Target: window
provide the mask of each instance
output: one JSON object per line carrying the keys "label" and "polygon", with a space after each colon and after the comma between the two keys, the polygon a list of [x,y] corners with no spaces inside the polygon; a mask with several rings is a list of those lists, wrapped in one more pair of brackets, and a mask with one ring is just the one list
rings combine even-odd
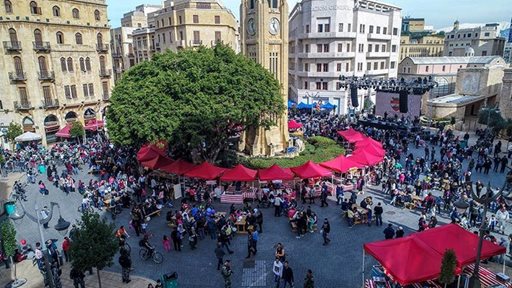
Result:
{"label": "window", "polygon": [[329,44],[324,44],[324,48],[323,49],[324,53],[326,53],[330,51],[330,47]]}
{"label": "window", "polygon": [[343,48],[343,44],[339,43],[341,44],[338,44],[338,52],[342,52]]}
{"label": "window", "polygon": [[347,62],[346,64],[345,71],[348,72],[350,71],[350,62]]}
{"label": "window", "polygon": [[73,8],[75,9],[72,9],[72,15],[74,19],[79,19],[80,17],[80,13],[78,9],[77,8]]}
{"label": "window", "polygon": [[89,57],[88,57],[85,59],[85,63],[86,71],[89,71],[90,73],[91,69],[91,62]]}
{"label": "window", "polygon": [[102,82],[102,88],[104,97],[109,95],[109,87],[108,82]]}
{"label": "window", "polygon": [[88,84],[83,84],[83,91],[84,97],[89,97],[89,95]]}
{"label": "window", "polygon": [[367,66],[366,70],[369,71],[370,71],[372,66],[371,67],[371,62],[367,62]]}
{"label": "window", "polygon": [[372,52],[373,47],[372,44],[368,44],[368,52]]}
{"label": "window", "polygon": [[369,33],[374,33],[374,27],[375,26],[371,25],[369,27]]}
{"label": "window", "polygon": [[76,85],[71,85],[71,97],[75,99],[77,98],[77,92]]}
{"label": "window", "polygon": [[393,28],[393,35],[396,35],[394,36],[398,35],[398,28]]}
{"label": "window", "polygon": [[379,26],[377,26],[376,29],[376,34],[380,34],[381,27]]}
{"label": "window", "polygon": [[53,12],[53,16],[58,17],[60,17],[61,16],[60,9],[58,6],[53,6],[52,10]]}
{"label": "window", "polygon": [[97,43],[98,45],[102,45],[103,43],[103,37],[101,33],[98,33],[97,36]]}
{"label": "window", "polygon": [[39,56],[38,59],[39,68],[41,75],[48,75],[48,71],[45,57],[43,56]]}
{"label": "window", "polygon": [[34,39],[36,46],[42,46],[42,35],[40,30],[39,29],[35,29],[34,32]]}
{"label": "window", "polygon": [[30,2],[30,10],[33,15],[40,15],[41,13],[41,8],[39,7],[38,6],[36,2],[35,1],[31,1],[33,2]]}
{"label": "window", "polygon": [[73,60],[70,56],[68,59],[67,57],[67,66],[68,72],[73,72],[74,70],[73,64]]}
{"label": "window", "polygon": [[10,30],[9,28],[9,39],[11,43],[11,45],[17,45],[18,40],[17,35],[17,33],[15,29],[11,28]]}
{"label": "window", "polygon": [[304,70],[305,72],[309,72],[309,63],[305,63],[304,66]]}
{"label": "window", "polygon": [[394,61],[392,61],[390,65],[391,70],[392,69],[395,69],[396,62]]}
{"label": "window", "polygon": [[47,103],[51,103],[52,99],[51,87],[49,86],[43,86],[43,96],[46,104]]}
{"label": "window", "polygon": [[343,23],[339,23],[338,26],[338,32],[343,32],[343,25],[344,27]]}
{"label": "window", "polygon": [[193,15],[193,23],[195,24],[199,23],[199,16],[197,15]]}
{"label": "window", "polygon": [[88,88],[89,92],[89,96],[92,97],[94,96],[94,87],[93,83],[89,83],[88,86],[89,90]]}
{"label": "window", "polygon": [[347,32],[352,32],[351,26],[350,22],[348,25]]}
{"label": "window", "polygon": [[378,62],[374,62],[374,66],[373,64],[374,68],[373,66],[374,70],[378,70],[379,66],[379,63]]}
{"label": "window", "polygon": [[106,63],[105,58],[104,56],[100,56],[99,60],[100,62],[100,71],[105,72],[106,72]]}
{"label": "window", "polygon": [[358,48],[358,52],[362,53],[363,51],[364,53],[364,44],[359,44]]}
{"label": "window", "polygon": [[249,9],[254,9],[255,7],[255,0],[250,0]]}
{"label": "window", "polygon": [[217,43],[222,42],[222,40],[221,31],[215,31],[215,42]]}
{"label": "window", "polygon": [[387,27],[383,27],[383,34],[385,34],[386,36],[387,32]]}
{"label": "window", "polygon": [[337,63],[337,70],[336,68],[337,72],[341,72],[342,68],[342,63]]}
{"label": "window", "polygon": [[71,92],[70,87],[69,85],[65,85],[64,88],[65,94],[65,96],[67,99],[71,99]]}
{"label": "window", "polygon": [[83,57],[82,56],[79,60],[80,66],[80,70],[84,72],[86,72],[85,61]]}
{"label": "window", "polygon": [[220,21],[220,16],[215,16],[214,18],[215,24],[220,24],[221,20]]}
{"label": "window", "polygon": [[487,51],[482,51],[482,56],[487,56]]}
{"label": "window", "polygon": [[442,71],[445,72],[446,68],[446,67],[444,64],[442,67]]}
{"label": "window", "polygon": [[318,27],[317,32],[322,33],[323,31],[323,24],[318,24]]}
{"label": "window", "polygon": [[61,68],[62,72],[67,72],[67,70],[66,59],[63,57],[61,58],[60,59]]}
{"label": "window", "polygon": [[305,52],[305,53],[309,53],[310,52],[310,48],[309,44],[305,44],[305,48],[304,46],[305,50],[304,48]]}
{"label": "window", "polygon": [[392,49],[391,49],[394,54],[397,50],[397,46],[396,45],[392,45]]}
{"label": "window", "polygon": [[95,10],[94,13],[95,19],[96,21],[100,21],[101,19],[101,15],[99,10]]}
{"label": "window", "polygon": [[385,62],[384,61],[380,63],[380,67],[381,71],[383,69],[385,69]]}
{"label": "window", "polygon": [[23,68],[22,61],[20,57],[16,56],[15,58],[14,56],[14,63],[16,75],[22,75],[24,73]]}
{"label": "window", "polygon": [[13,13],[12,5],[11,1],[7,0],[4,1],[5,12],[8,13],[8,14]]}
{"label": "window", "polygon": [[200,31],[193,31],[193,38],[194,44],[199,44],[200,42]]}
{"label": "window", "polygon": [[377,44],[375,44],[375,52],[379,52],[381,50],[379,48],[381,47]]}
{"label": "window", "polygon": [[365,25],[364,24],[360,24],[360,27],[359,32],[363,34],[364,32],[365,34]]}
{"label": "window", "polygon": [[307,25],[305,27],[305,33],[310,33],[310,27],[311,26]]}
{"label": "window", "polygon": [[350,45],[350,43],[347,43],[346,47],[347,45],[347,52],[351,52]]}
{"label": "window", "polygon": [[363,70],[363,63],[361,62],[359,63],[358,64],[357,71],[359,72]]}
{"label": "window", "polygon": [[323,44],[317,44],[317,53],[319,53],[323,52]]}
{"label": "window", "polygon": [[328,90],[328,83],[326,82],[322,82],[322,89],[324,90]]}
{"label": "window", "polygon": [[64,44],[64,38],[63,33],[59,31],[59,32],[56,33],[56,40],[57,44]]}
{"label": "window", "polygon": [[329,72],[329,64],[328,63],[324,63],[323,66],[323,72]]}
{"label": "window", "polygon": [[81,33],[77,33],[76,32],[75,37],[76,44],[81,45],[83,44],[82,34]]}
{"label": "window", "polygon": [[19,87],[18,90],[20,98],[20,102],[24,104],[28,104],[28,96],[27,92],[26,87]]}
{"label": "window", "polygon": [[310,89],[307,87],[309,87],[308,83],[306,80],[304,83],[304,87],[302,88],[306,89]]}
{"label": "window", "polygon": [[322,84],[322,82],[316,82],[316,90],[321,90]]}
{"label": "window", "polygon": [[178,19],[179,20],[179,24],[182,24],[182,16],[179,16]]}
{"label": "window", "polygon": [[382,44],[382,49],[381,50],[382,52],[386,52],[386,45],[384,44]]}
{"label": "window", "polygon": [[278,0],[268,0],[269,7],[275,9],[279,8],[278,7]]}
{"label": "window", "polygon": [[315,72],[322,72],[322,65],[323,64],[319,63],[315,66],[317,66],[317,71]]}
{"label": "window", "polygon": [[429,72],[429,66],[426,66],[425,68],[425,72]]}

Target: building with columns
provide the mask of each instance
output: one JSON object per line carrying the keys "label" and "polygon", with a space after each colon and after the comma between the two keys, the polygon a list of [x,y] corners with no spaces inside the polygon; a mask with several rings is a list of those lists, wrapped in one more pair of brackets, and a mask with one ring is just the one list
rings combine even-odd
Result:
{"label": "building with columns", "polygon": [[83,122],[90,119],[100,119],[108,103],[112,87],[112,65],[109,45],[110,41],[110,28],[108,23],[106,0],[61,1],[57,0],[4,0],[0,6],[0,37],[3,44],[0,48],[0,55],[3,67],[0,77],[1,110],[0,117],[0,126],[5,127],[12,121],[22,124],[25,131],[32,131],[42,135],[44,144],[58,141],[54,134],[68,123],[77,120]]}
{"label": "building with columns", "polygon": [[[286,0],[242,0],[240,8],[240,21],[241,49],[243,54],[270,71],[281,84],[281,93],[284,107],[287,104],[288,96],[288,6]],[[241,137],[241,141],[240,148],[250,154],[255,156],[262,155],[271,156],[277,153],[282,153],[289,145],[289,139],[287,117],[286,111],[281,115],[267,115],[264,117],[272,117],[276,125],[267,130],[262,127],[258,128],[248,128]]]}
{"label": "building with columns", "polygon": [[[309,104],[320,101],[337,105],[336,112],[342,115],[355,108],[350,104],[350,91],[340,89],[338,80],[340,75],[361,77],[365,75],[374,78],[388,78],[397,76],[398,60],[400,49],[401,8],[371,0],[303,0],[296,4],[289,16],[290,56],[289,64],[290,86],[289,93],[292,100]],[[359,103],[365,103],[364,97],[368,97],[368,91],[360,91],[360,98]],[[365,105],[361,104],[357,109],[361,109]],[[374,93],[370,92],[370,97],[374,97]]]}

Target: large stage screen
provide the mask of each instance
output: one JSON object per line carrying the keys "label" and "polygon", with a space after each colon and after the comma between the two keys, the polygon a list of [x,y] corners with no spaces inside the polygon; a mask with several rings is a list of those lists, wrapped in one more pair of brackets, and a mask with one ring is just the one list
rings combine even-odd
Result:
{"label": "large stage screen", "polygon": [[375,114],[379,116],[383,116],[386,111],[388,116],[398,115],[400,118],[401,116],[408,117],[408,116],[412,119],[415,117],[419,117],[421,112],[421,95],[408,95],[408,113],[400,113],[399,104],[399,93],[377,91],[376,96],[376,103]]}

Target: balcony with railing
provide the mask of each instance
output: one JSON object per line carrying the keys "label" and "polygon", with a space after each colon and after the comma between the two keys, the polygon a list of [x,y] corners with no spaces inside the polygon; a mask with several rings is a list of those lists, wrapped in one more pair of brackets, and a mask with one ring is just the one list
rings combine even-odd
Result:
{"label": "balcony with railing", "polygon": [[14,101],[14,108],[19,111],[24,110],[29,110],[33,108],[33,107],[30,102],[31,101],[23,100],[21,101]]}
{"label": "balcony with railing", "polygon": [[51,47],[50,42],[33,42],[33,49],[37,52],[47,53],[51,51]]}
{"label": "balcony with railing", "polygon": [[26,81],[27,80],[26,73],[24,72],[20,72],[16,71],[18,72],[9,72],[9,79],[14,82]]}
{"label": "balcony with railing", "polygon": [[43,106],[45,109],[49,109],[56,108],[60,107],[58,99],[44,99],[43,102]]}
{"label": "balcony with railing", "polygon": [[102,53],[108,53],[109,49],[109,44],[99,43],[96,46],[96,48],[97,52]]}
{"label": "balcony with railing", "polygon": [[110,96],[109,93],[103,93],[102,96],[102,100],[104,101],[108,101],[110,100]]}
{"label": "balcony with railing", "polygon": [[55,75],[54,71],[42,71],[38,72],[38,77],[40,81],[54,81],[55,79]]}
{"label": "balcony with railing", "polygon": [[20,41],[3,41],[4,49],[8,52],[18,52],[22,50],[22,46]]}
{"label": "balcony with railing", "polygon": [[202,45],[202,40],[196,39],[195,39],[190,42],[192,42],[192,46],[198,46]]}
{"label": "balcony with railing", "polygon": [[99,72],[99,76],[102,78],[107,78],[111,77],[112,73],[112,70],[110,69],[100,69]]}

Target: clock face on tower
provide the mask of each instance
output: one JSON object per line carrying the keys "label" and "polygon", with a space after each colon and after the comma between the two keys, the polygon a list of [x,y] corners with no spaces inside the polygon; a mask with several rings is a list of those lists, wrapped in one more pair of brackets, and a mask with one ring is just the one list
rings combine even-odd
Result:
{"label": "clock face on tower", "polygon": [[252,18],[250,18],[247,22],[247,32],[250,36],[254,36],[256,33],[256,29],[255,20]]}
{"label": "clock face on tower", "polygon": [[280,23],[278,19],[274,17],[270,19],[269,26],[269,30],[270,34],[275,35],[277,35],[280,31]]}

